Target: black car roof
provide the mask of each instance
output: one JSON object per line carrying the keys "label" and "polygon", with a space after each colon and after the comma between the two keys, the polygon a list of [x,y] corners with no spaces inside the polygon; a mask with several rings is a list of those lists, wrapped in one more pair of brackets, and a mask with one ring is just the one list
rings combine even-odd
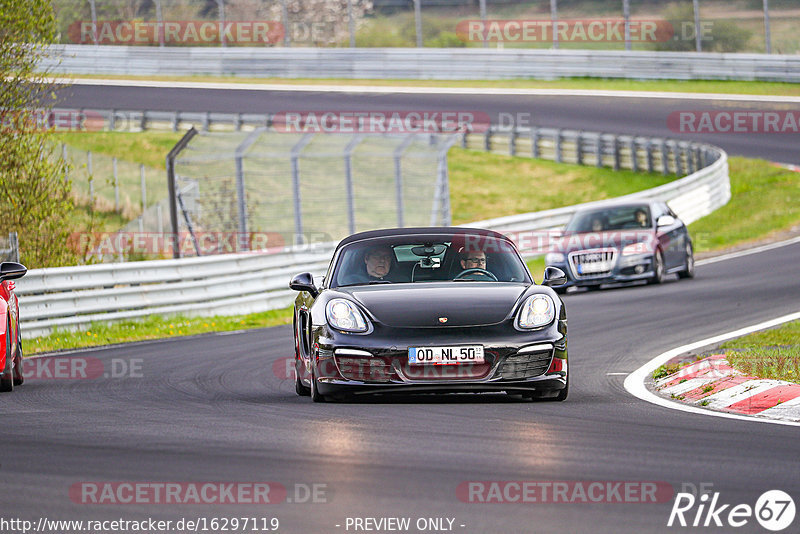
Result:
{"label": "black car roof", "polygon": [[336,248],[338,249],[345,245],[353,242],[367,239],[396,236],[417,235],[434,235],[439,234],[462,235],[466,234],[487,236],[505,240],[512,243],[509,238],[498,232],[491,230],[477,228],[457,227],[408,227],[406,228],[392,228],[373,230],[357,233],[349,236],[340,241]]}

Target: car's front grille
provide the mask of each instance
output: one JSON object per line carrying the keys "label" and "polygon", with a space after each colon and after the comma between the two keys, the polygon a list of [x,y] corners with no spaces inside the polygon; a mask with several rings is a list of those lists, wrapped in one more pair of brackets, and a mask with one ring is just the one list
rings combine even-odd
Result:
{"label": "car's front grille", "polygon": [[552,347],[548,347],[536,351],[514,354],[507,357],[501,366],[498,373],[504,379],[521,379],[539,376],[545,373],[549,367],[553,353]]}
{"label": "car's front grille", "polygon": [[383,358],[377,357],[337,356],[336,357],[336,363],[340,373],[345,379],[350,380],[376,382],[386,382],[396,376],[393,371],[391,364]]}
{"label": "car's front grille", "polygon": [[575,252],[569,254],[570,265],[575,276],[579,278],[593,278],[606,276],[611,273],[616,261],[616,257],[617,253],[616,249],[600,249]]}

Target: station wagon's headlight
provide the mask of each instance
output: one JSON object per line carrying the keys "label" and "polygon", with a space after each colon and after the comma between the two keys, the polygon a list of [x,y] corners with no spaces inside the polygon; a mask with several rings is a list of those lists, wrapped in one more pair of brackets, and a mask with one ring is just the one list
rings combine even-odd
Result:
{"label": "station wagon's headlight", "polygon": [[363,332],[367,331],[367,325],[366,320],[355,304],[348,300],[339,298],[330,300],[326,307],[326,315],[328,323],[334,328],[350,332]]}
{"label": "station wagon's headlight", "polygon": [[521,328],[529,329],[541,327],[550,324],[553,320],[555,316],[555,305],[552,299],[547,295],[540,294],[528,297],[523,304],[517,316],[517,325]]}
{"label": "station wagon's headlight", "polygon": [[565,257],[563,253],[559,252],[548,252],[545,257],[545,264],[550,265],[556,263],[562,263],[565,261]]}

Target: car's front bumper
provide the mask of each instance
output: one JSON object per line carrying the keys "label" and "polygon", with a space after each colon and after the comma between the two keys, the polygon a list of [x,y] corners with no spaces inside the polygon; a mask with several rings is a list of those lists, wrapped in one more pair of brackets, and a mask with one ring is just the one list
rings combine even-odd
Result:
{"label": "car's front bumper", "polygon": [[[528,332],[518,331],[509,324],[480,327],[416,328],[391,328],[379,325],[368,335],[347,334],[320,327],[315,334],[312,365],[320,394],[328,395],[343,392],[353,393],[398,392],[515,391],[524,392],[556,391],[566,387],[568,370],[567,359],[566,320],[556,320],[552,325],[541,330]],[[484,347],[484,364],[435,365],[410,365],[408,357],[408,347],[447,346],[480,345]]]}
{"label": "car's front bumper", "polygon": [[648,253],[625,256],[618,255],[616,260],[610,272],[599,275],[581,275],[575,272],[574,268],[568,261],[552,262],[546,265],[559,268],[567,274],[567,283],[554,289],[564,289],[570,287],[587,287],[618,283],[627,283],[651,279],[654,275],[653,266],[653,255]]}

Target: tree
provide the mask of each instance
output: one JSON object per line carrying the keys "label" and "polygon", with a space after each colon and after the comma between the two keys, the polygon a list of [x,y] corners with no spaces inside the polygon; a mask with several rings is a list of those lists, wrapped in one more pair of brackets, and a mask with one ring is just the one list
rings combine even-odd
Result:
{"label": "tree", "polygon": [[65,164],[53,154],[53,145],[48,138],[50,111],[55,101],[53,87],[48,84],[46,74],[37,70],[37,64],[47,52],[47,46],[54,41],[56,24],[52,6],[48,0],[0,0],[0,76],[4,80],[0,87],[0,236],[15,230],[19,236],[21,260],[30,267],[58,266],[70,263],[75,257],[66,244],[71,229],[68,224],[70,213],[74,207],[70,194],[71,186],[65,179]]}

